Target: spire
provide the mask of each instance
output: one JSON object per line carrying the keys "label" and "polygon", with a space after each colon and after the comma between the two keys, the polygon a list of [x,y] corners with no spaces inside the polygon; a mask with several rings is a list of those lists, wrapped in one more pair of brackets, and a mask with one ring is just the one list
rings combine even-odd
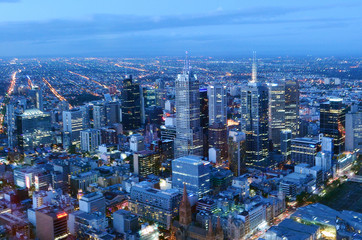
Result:
{"label": "spire", "polygon": [[180,205],[179,210],[180,224],[185,225],[189,225],[191,222],[191,205],[189,201],[187,192],[186,188],[186,184],[184,184],[183,195]]}
{"label": "spire", "polygon": [[218,215],[217,222],[217,227],[216,228],[217,232],[218,232],[222,231],[220,219],[220,218]]}
{"label": "spire", "polygon": [[208,229],[208,235],[211,236],[213,235],[213,229],[211,217],[209,218]]}
{"label": "spire", "polygon": [[188,56],[188,51],[185,52],[186,55],[184,64],[184,68],[183,70],[184,74],[186,74],[190,72],[190,68]]}
{"label": "spire", "polygon": [[253,56],[252,71],[252,82],[257,82],[257,70],[256,57],[256,53],[257,52],[253,51]]}

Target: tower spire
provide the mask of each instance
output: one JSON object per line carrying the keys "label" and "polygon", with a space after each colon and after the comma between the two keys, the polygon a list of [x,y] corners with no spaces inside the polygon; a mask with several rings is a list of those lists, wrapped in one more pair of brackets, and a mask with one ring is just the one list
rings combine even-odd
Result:
{"label": "tower spire", "polygon": [[191,223],[192,219],[191,220],[192,215],[191,210],[191,205],[189,201],[187,192],[186,188],[186,184],[184,184],[183,195],[180,205],[179,210],[180,224],[184,225],[188,225]]}
{"label": "tower spire", "polygon": [[186,54],[184,66],[184,72],[185,74],[189,73],[190,69],[189,61],[188,56],[188,51],[186,51],[185,54]]}
{"label": "tower spire", "polygon": [[253,51],[253,56],[252,71],[252,82],[257,82],[257,70],[256,57],[256,53],[257,52]]}

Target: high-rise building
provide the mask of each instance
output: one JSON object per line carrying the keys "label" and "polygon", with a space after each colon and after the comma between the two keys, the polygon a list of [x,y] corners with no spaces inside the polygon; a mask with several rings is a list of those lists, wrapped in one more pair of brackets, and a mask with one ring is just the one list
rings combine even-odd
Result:
{"label": "high-rise building", "polygon": [[321,149],[320,142],[319,140],[308,138],[295,138],[291,140],[291,159],[293,164],[305,163],[309,164],[311,166],[315,166],[315,158],[317,154],[320,150]]}
{"label": "high-rise building", "polygon": [[160,157],[161,159],[161,154],[157,152],[155,152],[148,150],[144,150],[133,154],[133,157],[134,173],[139,175],[142,177],[146,177],[151,174],[158,175],[160,171],[161,164]]}
{"label": "high-rise building", "polygon": [[206,195],[210,190],[210,162],[204,161],[198,156],[194,156],[190,155],[190,156],[181,157],[173,160],[172,163],[172,187],[177,189],[182,190],[185,184],[188,191],[194,193],[200,198]]}
{"label": "high-rise building", "polygon": [[183,73],[178,75],[175,83],[176,99],[176,128],[175,151],[175,157],[180,157],[190,155],[194,155],[203,156],[203,148],[202,131],[200,123],[200,107],[199,86],[199,82],[196,76],[192,73],[189,64],[187,57],[184,65]]}
{"label": "high-rise building", "polygon": [[299,84],[297,80],[286,80],[285,83],[285,127],[286,129],[290,129],[292,132],[292,137],[296,137],[299,136]]}
{"label": "high-rise building", "polygon": [[346,148],[347,151],[354,151],[361,152],[362,150],[362,112],[358,111],[358,107],[359,106],[356,105],[352,106],[351,111],[346,114]]}
{"label": "high-rise building", "polygon": [[131,75],[123,80],[122,101],[122,119],[123,129],[127,131],[137,129],[141,127],[141,107],[140,88],[139,84],[134,82]]}
{"label": "high-rise building", "polygon": [[112,126],[113,124],[120,123],[121,118],[120,117],[120,103],[116,101],[111,101],[113,102],[109,102],[105,103],[105,115],[106,125],[108,126]]}
{"label": "high-rise building", "polygon": [[93,106],[93,127],[97,129],[98,129],[105,126],[106,125],[105,112],[105,107],[103,103],[99,103]]}
{"label": "high-rise building", "polygon": [[83,126],[83,114],[81,110],[79,109],[72,109],[68,111],[63,111],[63,129],[64,133],[69,133],[70,135],[70,140],[71,142],[76,144],[80,142],[80,132],[84,129]]}
{"label": "high-rise building", "polygon": [[268,157],[269,153],[268,126],[269,119],[268,110],[268,89],[266,85],[257,81],[257,75],[255,55],[254,55],[252,69],[252,81],[247,84],[249,85],[241,90],[241,115],[243,124],[242,129],[246,134],[246,164],[250,166],[268,166]]}
{"label": "high-rise building", "polygon": [[234,176],[240,176],[245,170],[245,134],[241,132],[231,131],[229,132],[228,149],[229,169],[233,172]]}
{"label": "high-rise building", "polygon": [[208,93],[209,119],[209,125],[211,125],[216,122],[220,122],[226,125],[227,121],[227,93],[226,86],[219,84],[215,84],[208,86],[207,95]]}
{"label": "high-rise building", "polygon": [[285,87],[284,83],[272,83],[268,84],[269,90],[269,137],[272,141],[274,148],[279,149],[281,142],[281,131],[285,129]]}
{"label": "high-rise building", "polygon": [[26,151],[38,147],[42,145],[50,145],[52,141],[51,140],[51,118],[49,113],[42,112],[38,109],[28,109],[23,112],[23,114],[17,116],[16,119],[17,139],[20,150]]}
{"label": "high-rise building", "polygon": [[[214,148],[217,153],[217,158],[215,159],[217,164],[221,164],[226,160],[228,156],[227,133],[228,133],[226,124],[225,124],[221,122],[213,122],[209,127],[209,135],[208,133],[209,141],[208,139],[209,145],[209,149]],[[210,158],[211,160],[211,155]]]}
{"label": "high-rise building", "polygon": [[96,151],[97,150],[99,145],[101,145],[101,131],[98,129],[89,129],[81,131],[81,150],[84,151],[92,153]]}
{"label": "high-rise building", "polygon": [[208,145],[209,147],[208,141],[208,137],[209,117],[209,104],[208,95],[207,97],[208,92],[206,88],[202,88],[199,90],[200,98],[200,124],[202,129],[203,141],[203,156],[208,158]]}
{"label": "high-rise building", "polygon": [[42,91],[40,87],[38,86],[33,86],[32,90],[36,91],[35,92],[35,98],[36,102],[35,107],[41,111],[43,111],[43,100]]}
{"label": "high-rise building", "polygon": [[146,109],[150,107],[155,107],[156,105],[156,89],[152,87],[141,86],[141,109],[142,120],[142,124],[145,124],[146,120]]}
{"label": "high-rise building", "polygon": [[244,124],[243,126],[243,130],[246,134],[246,164],[256,166],[266,166],[267,164],[269,142],[268,141],[268,90],[266,86],[260,83],[250,82],[248,86],[241,91],[241,112]]}
{"label": "high-rise building", "polygon": [[292,131],[288,129],[289,130],[282,130],[280,133],[280,150],[283,157],[283,161],[287,162],[291,160],[291,145],[292,135]]}
{"label": "high-rise building", "polygon": [[346,106],[343,104],[342,99],[331,98],[329,101],[325,102],[320,105],[320,133],[323,133],[324,136],[329,137],[334,139],[334,149],[333,154],[338,154],[342,153],[345,149],[345,128]]}

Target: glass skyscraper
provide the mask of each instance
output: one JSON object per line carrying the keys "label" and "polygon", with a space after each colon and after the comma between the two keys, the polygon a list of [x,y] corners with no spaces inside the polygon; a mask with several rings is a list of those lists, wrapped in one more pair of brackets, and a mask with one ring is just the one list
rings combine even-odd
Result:
{"label": "glass skyscraper", "polygon": [[51,135],[51,117],[49,113],[42,112],[38,109],[29,109],[25,110],[23,114],[17,116],[16,120],[17,128],[17,137],[19,146],[21,150],[26,151],[38,147],[42,145],[50,145],[52,136]]}
{"label": "glass skyscraper", "polygon": [[183,73],[178,75],[175,83],[176,99],[176,128],[175,151],[175,156],[176,158],[189,155],[194,155],[203,156],[203,149],[202,130],[200,124],[200,106],[199,83],[196,76],[192,72],[189,66],[188,60],[186,59]]}
{"label": "glass skyscraper", "polygon": [[123,129],[126,130],[132,130],[137,129],[141,127],[141,106],[140,91],[140,87],[138,83],[136,83],[132,80],[132,76],[128,76],[130,77],[124,79],[123,81],[122,100],[122,119]]}
{"label": "glass skyscraper", "polygon": [[292,136],[295,137],[299,136],[299,84],[297,80],[286,80],[285,83],[285,127],[286,129],[290,129],[292,132]]}
{"label": "glass skyscraper", "polygon": [[345,128],[346,106],[342,103],[342,99],[331,98],[330,100],[320,105],[320,133],[323,133],[324,136],[329,137],[334,139],[334,154],[338,154],[342,153],[345,149]]}
{"label": "glass skyscraper", "polygon": [[188,192],[192,193],[197,194],[200,199],[210,191],[210,171],[211,169],[210,162],[204,161],[199,156],[195,156],[189,155],[191,156],[187,156],[175,159],[172,162],[172,187],[179,189],[181,192],[185,184]]}

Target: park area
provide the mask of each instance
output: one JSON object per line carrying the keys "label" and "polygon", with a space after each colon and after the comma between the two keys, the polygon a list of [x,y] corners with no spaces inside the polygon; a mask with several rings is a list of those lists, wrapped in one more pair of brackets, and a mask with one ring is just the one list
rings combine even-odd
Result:
{"label": "park area", "polygon": [[362,183],[354,182],[350,181],[346,181],[326,194],[321,200],[320,198],[320,203],[324,204],[334,209],[339,211],[344,210],[349,210],[358,212],[362,213]]}

